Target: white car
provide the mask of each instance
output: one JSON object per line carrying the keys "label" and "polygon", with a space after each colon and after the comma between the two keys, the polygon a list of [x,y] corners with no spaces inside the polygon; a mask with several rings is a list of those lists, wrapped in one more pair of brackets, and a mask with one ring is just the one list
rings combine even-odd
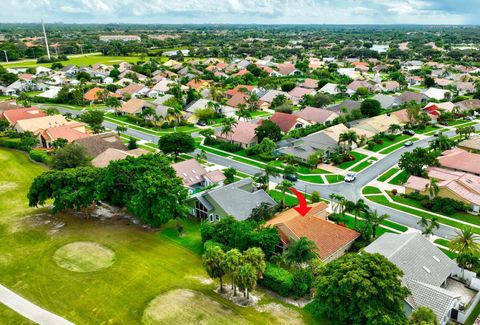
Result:
{"label": "white car", "polygon": [[347,182],[351,182],[355,181],[357,175],[354,173],[347,173],[345,176],[344,181]]}

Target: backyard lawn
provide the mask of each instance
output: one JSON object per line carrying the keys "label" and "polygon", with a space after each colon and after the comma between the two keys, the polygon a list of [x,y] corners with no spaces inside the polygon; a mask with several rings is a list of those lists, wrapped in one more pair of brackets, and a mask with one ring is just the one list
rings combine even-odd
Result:
{"label": "backyard lawn", "polygon": [[[120,63],[124,61],[126,62],[135,63],[140,60],[139,57],[131,56],[113,56],[93,55],[84,56],[72,57],[66,61],[60,61],[64,66],[72,64],[82,66],[95,65],[93,64],[99,63],[108,65],[112,65]],[[27,62],[17,62],[3,63],[4,66],[9,67],[32,67],[43,66],[50,67],[52,63],[42,63],[40,64],[35,61],[31,61]]]}
{"label": "backyard lawn", "polygon": [[[202,317],[223,310],[236,320],[261,324],[278,322],[285,315],[301,322],[314,323],[309,314],[302,310],[291,306],[286,306],[259,290],[254,293],[261,298],[258,307],[239,307],[213,292],[215,286],[208,278],[201,263],[198,223],[184,221],[184,235],[178,238],[173,221],[159,232],[146,230],[122,218],[105,214],[103,219],[85,218],[78,213],[62,214],[51,216],[46,209],[32,209],[27,206],[26,193],[33,178],[45,170],[42,166],[34,164],[21,152],[0,149],[0,159],[3,168],[0,174],[0,237],[0,283],[40,306],[77,324],[140,324],[145,317],[145,310],[153,300],[156,304],[164,298],[181,299],[180,293],[190,289],[204,304],[199,312]],[[108,252],[108,262],[102,266],[100,262],[74,251],[68,257],[64,252],[72,247],[82,246],[88,246],[90,250],[101,247],[95,254]],[[0,305],[0,319],[15,324],[28,324],[22,317]],[[80,265],[81,262],[94,262],[98,271],[84,272],[71,271],[71,263],[84,267],[93,265]],[[182,306],[184,310],[192,309],[193,300],[185,300]],[[180,318],[185,315],[173,314]],[[75,255],[79,260],[71,259]]]}

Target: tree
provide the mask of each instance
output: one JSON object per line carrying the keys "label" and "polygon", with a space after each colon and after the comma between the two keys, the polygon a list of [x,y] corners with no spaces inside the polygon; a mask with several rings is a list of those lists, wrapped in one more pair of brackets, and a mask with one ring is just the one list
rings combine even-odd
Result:
{"label": "tree", "polygon": [[99,110],[88,110],[80,116],[81,121],[89,125],[90,128],[96,133],[101,132],[99,131],[103,130],[102,124],[104,120],[104,112]]}
{"label": "tree", "polygon": [[317,191],[313,191],[310,196],[310,199],[312,203],[320,202],[321,198],[319,192]]}
{"label": "tree", "polygon": [[409,318],[407,322],[407,325],[439,325],[439,323],[435,314],[430,308],[426,307],[419,307],[413,311]]}
{"label": "tree", "polygon": [[411,152],[407,152],[403,153],[399,161],[399,167],[403,170],[410,175],[418,176],[419,177],[426,176],[425,167],[432,166],[439,166],[439,162],[435,153],[428,150],[424,148],[416,148]]}
{"label": "tree", "polygon": [[235,248],[228,251],[225,256],[225,260],[226,268],[230,275],[232,282],[232,289],[234,290],[234,294],[232,295],[236,296],[236,286],[235,282],[237,277],[238,277],[238,273],[241,266],[242,260],[242,255],[240,251]]}
{"label": "tree", "polygon": [[121,101],[117,98],[113,97],[109,97],[108,99],[107,97],[106,104],[107,106],[113,108],[116,115],[117,113],[118,115],[118,108],[120,108],[122,106]]}
{"label": "tree", "polygon": [[319,163],[322,162],[325,154],[323,150],[316,150],[315,152],[308,157],[307,162],[308,165],[313,168],[316,168]]}
{"label": "tree", "polygon": [[359,199],[358,201],[354,203],[350,206],[350,210],[353,212],[354,216],[354,226],[355,228],[357,224],[357,220],[361,217],[362,213],[367,212],[368,212],[368,207],[365,203],[363,199]]}
{"label": "tree", "polygon": [[219,246],[208,247],[203,256],[203,263],[207,273],[212,279],[218,278],[220,283],[220,292],[223,292],[223,276],[225,276],[227,272],[226,254],[223,251]]}
{"label": "tree", "polygon": [[200,122],[201,121],[207,122],[212,119],[213,119],[215,115],[215,111],[213,109],[206,107],[204,108],[200,108],[195,110],[195,114]]}
{"label": "tree", "polygon": [[44,109],[45,113],[49,116],[57,115],[59,114],[59,110],[57,108],[53,107],[49,107],[49,108]]}
{"label": "tree", "polygon": [[356,132],[352,130],[349,130],[344,132],[339,135],[339,144],[343,143],[346,144],[347,144],[346,149],[351,152],[353,143],[357,143],[358,139],[358,136]]}
{"label": "tree", "polygon": [[[478,255],[480,252],[480,248],[479,237],[474,231],[473,227],[463,227],[460,231],[456,230],[456,235],[449,243],[449,248],[454,251],[458,253],[460,256],[464,256],[468,254],[474,255]],[[465,265],[460,265],[462,268],[462,273],[464,272]]]}
{"label": "tree", "polygon": [[270,109],[275,110],[275,108],[276,108],[285,104],[289,102],[288,98],[283,94],[278,94],[280,95],[275,96],[270,104]]}
{"label": "tree", "polygon": [[287,180],[283,180],[281,183],[277,184],[276,188],[278,191],[279,189],[282,194],[282,208],[285,208],[286,204],[285,202],[286,198],[286,193],[293,185],[293,183]]}
{"label": "tree", "polygon": [[465,139],[468,139],[473,132],[474,134],[476,130],[474,126],[465,126],[467,127],[462,127],[457,129],[456,132],[456,134],[462,135]]}
{"label": "tree", "polygon": [[438,223],[438,218],[434,216],[430,219],[429,219],[424,216],[422,216],[421,220],[417,222],[418,225],[422,227],[422,234],[426,236],[427,238],[431,236],[433,234],[434,230],[439,228],[440,226],[439,221]]}
{"label": "tree", "polygon": [[230,167],[223,170],[223,173],[226,178],[225,180],[225,184],[229,184],[234,182],[235,180],[235,175],[237,174],[237,170],[235,168],[231,167]]}
{"label": "tree", "polygon": [[57,138],[59,139],[55,139],[52,143],[52,146],[54,149],[58,149],[63,147],[67,145],[68,144],[68,140],[63,138]]}
{"label": "tree", "polygon": [[132,137],[130,137],[128,142],[127,147],[129,150],[133,150],[138,148],[137,139]]}
{"label": "tree", "polygon": [[301,237],[301,238],[294,242],[290,244],[286,253],[285,254],[286,259],[291,263],[296,264],[300,264],[308,262],[313,259],[318,257],[316,251],[316,246],[314,242],[309,239],[305,237]]}
{"label": "tree", "polygon": [[233,132],[233,130],[238,123],[237,120],[231,117],[230,118],[226,118],[223,120],[222,127],[220,133],[223,135],[227,136]]}
{"label": "tree", "polygon": [[380,114],[381,112],[381,104],[377,100],[371,99],[367,99],[362,102],[360,109],[363,115],[370,117],[376,116]]}
{"label": "tree", "polygon": [[269,138],[264,138],[256,147],[256,152],[258,153],[260,157],[267,160],[271,159],[276,148],[276,144]]}
{"label": "tree", "polygon": [[237,282],[238,282],[239,289],[245,292],[246,294],[247,299],[251,298],[250,297],[249,294],[254,288],[256,284],[257,278],[256,270],[255,269],[251,264],[248,263],[241,266],[238,272]]}
{"label": "tree", "polygon": [[380,254],[371,254],[363,252],[362,254],[348,254],[326,265],[317,279],[316,294],[315,298],[307,307],[316,317],[328,317],[333,324],[405,324],[405,317],[403,309],[405,299],[410,291],[402,286],[401,280],[403,273],[396,265]]}
{"label": "tree", "polygon": [[424,84],[427,88],[431,88],[431,87],[435,86],[435,80],[431,77],[429,76],[425,76],[424,80]]}
{"label": "tree", "polygon": [[248,109],[247,108],[246,104],[242,103],[238,105],[237,110],[238,108],[237,115],[240,117],[238,118],[242,118],[246,121],[252,119],[252,111]]}
{"label": "tree", "polygon": [[268,192],[268,184],[270,177],[278,177],[279,175],[279,170],[277,166],[272,162],[270,162],[264,166],[264,172],[266,176],[267,185],[267,189],[266,189]]}
{"label": "tree", "polygon": [[87,152],[85,148],[81,145],[72,143],[73,144],[68,144],[56,150],[53,156],[52,161],[52,166],[54,169],[61,170],[68,168],[84,167],[91,166],[91,157],[89,157]]}
{"label": "tree", "polygon": [[78,168],[71,168],[63,170],[54,170],[48,171],[36,177],[31,185],[27,196],[29,201],[29,206],[36,207],[44,205],[49,199],[53,199],[53,213],[61,212],[70,209],[80,210],[90,206],[96,201],[96,187],[99,181],[101,174],[101,169],[97,169],[92,167],[82,167]]}
{"label": "tree", "polygon": [[443,151],[451,149],[454,145],[454,141],[453,141],[448,137],[444,135],[440,135],[434,139],[430,142],[430,149]]}
{"label": "tree", "polygon": [[413,103],[412,102],[408,108],[407,106],[407,114],[409,122],[413,125],[416,125],[418,121],[418,120],[421,110],[419,106],[419,105],[414,102]]}
{"label": "tree", "polygon": [[165,135],[160,138],[158,142],[158,146],[161,151],[166,154],[173,154],[176,160],[180,153],[188,153],[194,151],[195,147],[195,143],[194,140],[190,134],[182,132],[174,132]]}
{"label": "tree", "polygon": [[391,124],[388,129],[388,132],[391,134],[395,134],[400,131],[402,130],[402,126],[398,124]]}
{"label": "tree", "polygon": [[295,165],[291,164],[288,164],[284,166],[283,171],[283,177],[286,178],[289,176],[295,176],[297,173],[297,167]]}
{"label": "tree", "polygon": [[121,125],[117,125],[116,128],[117,134],[120,135],[120,133],[124,133],[127,132],[128,128],[125,126]]}
{"label": "tree", "polygon": [[243,256],[242,260],[244,264],[248,264],[252,265],[255,270],[257,278],[261,278],[261,277],[265,271],[266,266],[265,259],[265,255],[263,251],[259,248],[257,247],[251,247],[243,252]]}
{"label": "tree", "polygon": [[273,141],[276,142],[280,141],[282,137],[282,133],[280,127],[275,123],[270,120],[264,120],[255,130],[255,134],[256,134],[259,142],[261,142],[263,139],[268,138]]}
{"label": "tree", "polygon": [[377,229],[383,221],[389,218],[390,217],[386,214],[379,215],[377,211],[371,211],[367,210],[365,214],[365,223],[371,227],[371,233],[373,234],[373,238],[376,238],[376,231]]}
{"label": "tree", "polygon": [[257,222],[262,223],[270,219],[274,216],[275,212],[274,208],[271,204],[266,202],[262,202],[261,204],[256,207],[252,209],[249,219]]}
{"label": "tree", "polygon": [[428,185],[429,195],[430,199],[431,199],[435,198],[438,194],[440,190],[440,189],[438,185],[438,181],[437,180],[432,178],[430,181],[430,184]]}

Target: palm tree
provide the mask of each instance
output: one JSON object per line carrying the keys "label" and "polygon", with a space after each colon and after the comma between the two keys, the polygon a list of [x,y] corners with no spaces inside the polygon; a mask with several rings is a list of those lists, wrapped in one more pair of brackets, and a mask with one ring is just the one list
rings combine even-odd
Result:
{"label": "palm tree", "polygon": [[266,177],[267,185],[266,183],[267,190],[268,192],[268,183],[270,179],[270,177],[278,177],[279,175],[279,170],[277,166],[276,166],[271,162],[267,164],[266,164],[264,168],[264,172]]}
{"label": "palm tree", "polygon": [[349,131],[344,132],[339,135],[339,139],[338,143],[340,144],[342,143],[347,144],[347,150],[351,152],[353,143],[357,143],[358,139],[358,136],[356,132],[352,130],[347,130]]}
{"label": "palm tree", "polygon": [[286,260],[293,264],[293,263],[300,264],[305,263],[319,256],[316,254],[316,247],[315,243],[311,240],[305,237],[301,237],[301,238],[294,242],[289,245],[288,250],[285,254]]}
{"label": "palm tree", "polygon": [[249,97],[246,101],[247,105],[248,105],[248,109],[253,112],[253,111],[257,111],[259,109],[258,102],[259,98],[258,97],[255,93],[251,92]]}
{"label": "palm tree", "polygon": [[183,111],[181,108],[177,107],[169,107],[165,119],[169,120],[170,121],[174,121],[177,126],[183,118]]}
{"label": "palm tree", "polygon": [[377,211],[375,209],[372,213],[372,211],[368,211],[365,215],[365,220],[367,224],[371,227],[372,233],[374,238],[376,238],[376,231],[377,229],[383,221],[389,218],[390,217],[386,214],[379,215]]}
{"label": "palm tree", "polygon": [[392,134],[394,134],[401,130],[403,128],[400,125],[396,124],[391,124],[388,129],[388,132]]}
{"label": "palm tree", "polygon": [[368,207],[365,203],[363,199],[360,199],[352,205],[351,206],[354,216],[354,227],[356,227],[357,223],[357,219],[361,217],[362,212],[366,212],[368,211]]}
{"label": "palm tree", "polygon": [[286,193],[293,185],[293,183],[287,180],[283,180],[281,183],[277,184],[276,189],[281,191],[282,195],[282,208],[285,208],[286,204],[285,202],[286,198]]}
{"label": "palm tree", "polygon": [[[457,234],[454,239],[449,242],[449,248],[454,251],[461,255],[476,254],[480,253],[480,245],[478,241],[479,240],[479,236],[475,234],[475,233],[472,227],[465,227],[459,231],[457,229]],[[463,277],[465,265],[460,265],[462,268],[462,277]]]}
{"label": "palm tree", "polygon": [[238,110],[237,114],[239,117],[240,118],[244,118],[245,122],[246,121],[252,118],[252,114],[250,110],[248,110],[246,104],[242,103],[243,104],[239,104],[237,108],[238,108]]}
{"label": "palm tree", "polygon": [[210,95],[211,99],[215,102],[219,102],[221,100],[222,94],[222,93],[218,87],[212,86],[210,89]]}
{"label": "palm tree", "polygon": [[451,139],[444,135],[439,135],[439,136],[430,142],[430,148],[434,150],[439,150],[444,151],[452,148],[454,145],[453,141]]}
{"label": "palm tree", "polygon": [[430,199],[431,199],[435,198],[438,194],[440,190],[438,185],[438,181],[437,180],[432,178],[430,181],[429,187],[428,185]]}
{"label": "palm tree", "polygon": [[114,97],[109,97],[106,101],[106,105],[113,108],[115,114],[118,114],[118,107],[119,109],[122,105],[119,99],[118,99]]}
{"label": "palm tree", "polygon": [[232,133],[232,132],[234,128],[238,123],[237,120],[231,117],[230,118],[226,118],[223,120],[223,124],[220,133],[226,136],[227,136]]}
{"label": "palm tree", "polygon": [[127,131],[127,127],[126,126],[118,125],[116,127],[117,134],[120,135],[120,133],[125,133]]}

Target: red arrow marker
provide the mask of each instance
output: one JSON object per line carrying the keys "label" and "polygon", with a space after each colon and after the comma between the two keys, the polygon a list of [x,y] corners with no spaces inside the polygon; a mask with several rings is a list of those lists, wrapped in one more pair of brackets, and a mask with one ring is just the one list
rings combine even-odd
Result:
{"label": "red arrow marker", "polygon": [[290,191],[295,194],[299,202],[299,206],[293,208],[304,217],[311,209],[311,207],[308,207],[307,204],[306,200],[303,194],[295,189],[296,188],[290,188]]}

